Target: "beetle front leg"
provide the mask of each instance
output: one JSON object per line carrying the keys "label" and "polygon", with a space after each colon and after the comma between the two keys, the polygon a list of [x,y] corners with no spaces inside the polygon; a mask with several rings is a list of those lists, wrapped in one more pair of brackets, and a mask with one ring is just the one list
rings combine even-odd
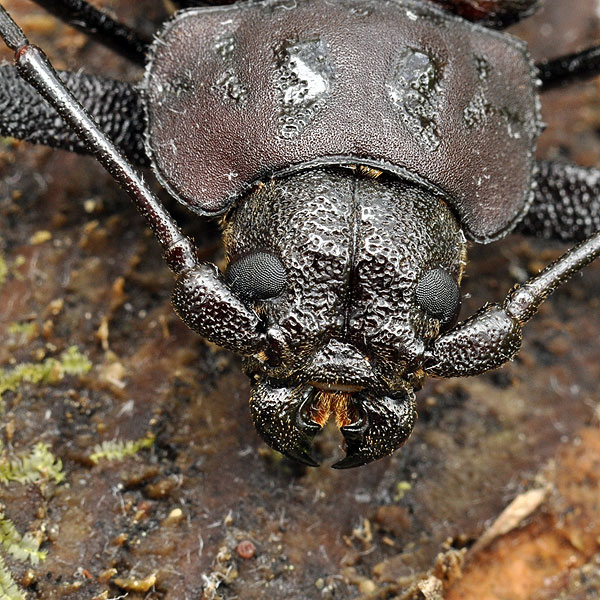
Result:
{"label": "beetle front leg", "polygon": [[265,336],[261,329],[261,323],[257,314],[245,306],[226,284],[217,266],[210,263],[202,263],[179,275],[172,296],[172,303],[177,313],[186,325],[210,341],[225,348],[246,356],[259,352],[265,346]]}
{"label": "beetle front leg", "polygon": [[[142,101],[138,90],[131,84],[85,73],[61,71],[59,74],[65,85],[104,132],[132,162],[140,166],[149,165],[145,150],[143,137],[145,128]],[[12,137],[36,144],[42,144],[75,152],[89,152],[89,149],[69,125],[62,120],[55,108],[48,104],[32,86],[21,78],[13,65],[0,65],[0,136]]]}
{"label": "beetle front leg", "polygon": [[486,306],[467,320],[438,338],[426,352],[423,366],[427,374],[447,377],[476,375],[498,367],[514,357],[520,348],[522,336],[522,326],[534,316],[542,302],[560,285],[564,283],[574,274],[600,256],[600,233],[597,233],[569,251],[534,277],[511,291],[502,306],[495,304]]}
{"label": "beetle front leg", "polygon": [[524,18],[531,15],[540,5],[540,0],[432,0],[441,6],[446,10],[454,13],[466,19],[483,24],[489,27],[498,28],[504,28],[519,21]]}
{"label": "beetle front leg", "polygon": [[600,170],[595,168],[586,168],[581,166],[549,161],[537,161],[535,177],[536,184],[532,203],[517,230],[527,235],[534,235],[543,239],[555,239],[573,244],[584,240],[600,230]]}
{"label": "beetle front leg", "polygon": [[142,36],[125,25],[114,20],[109,15],[93,6],[85,0],[32,0],[48,11],[70,25],[78,29],[98,42],[110,48],[125,57],[142,66],[145,64],[147,51],[151,41]]}

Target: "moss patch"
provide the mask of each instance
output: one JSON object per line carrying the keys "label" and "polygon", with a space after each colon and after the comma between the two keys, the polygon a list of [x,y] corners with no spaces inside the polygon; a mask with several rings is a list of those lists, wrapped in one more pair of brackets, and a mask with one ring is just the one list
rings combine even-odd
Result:
{"label": "moss patch", "polygon": [[8,274],[8,266],[4,257],[2,253],[0,253],[0,286],[2,286],[5,282],[7,278]]}
{"label": "moss patch", "polygon": [[23,484],[35,484],[50,480],[60,483],[64,480],[64,475],[62,471],[62,462],[53,455],[46,444],[38,443],[30,453],[21,457],[16,457],[10,460],[3,456],[0,460],[0,482],[6,484],[13,481]]}
{"label": "moss patch", "polygon": [[[64,351],[58,358],[49,358],[39,363],[24,363],[11,368],[0,369],[0,412],[2,408],[2,393],[15,390],[23,383],[44,384],[56,383],[68,375],[82,375],[88,372],[92,365],[88,358],[73,346]],[[65,480],[61,461],[54,456],[46,444],[38,443],[30,450],[20,455],[8,458],[0,440],[0,484],[9,484],[13,482],[24,485],[39,484],[51,481],[59,483]],[[11,520],[0,510],[0,547],[15,560],[29,563],[34,566],[46,558],[46,552],[39,549],[44,535],[29,532],[21,535]],[[17,585],[7,567],[4,560],[0,554],[0,598],[8,600],[24,600],[28,597]],[[20,331],[21,324],[16,324],[16,328]]]}
{"label": "moss patch", "polygon": [[91,361],[74,346],[72,346],[63,352],[58,359],[49,357],[40,363],[23,363],[9,369],[0,369],[0,398],[5,391],[15,391],[21,383],[27,383],[41,384],[58,382],[66,375],[83,375],[91,369]]}
{"label": "moss patch", "polygon": [[8,330],[9,333],[15,335],[21,334],[29,336],[35,331],[36,327],[35,322],[14,322],[9,325]]}
{"label": "moss patch", "polygon": [[115,460],[120,460],[126,457],[135,455],[139,450],[151,447],[155,440],[155,436],[151,434],[136,441],[131,440],[127,441],[117,440],[113,440],[105,441],[95,446],[90,458],[96,464],[102,460],[114,461]]}
{"label": "moss patch", "polygon": [[[52,480],[59,484],[64,478],[61,461],[52,454],[47,445],[39,442],[29,454],[8,459],[3,452],[0,461],[0,482],[4,483],[17,482],[21,484],[37,484]],[[29,562],[33,567],[46,558],[46,552],[39,549],[44,536],[28,532],[21,536],[13,522],[0,510],[0,547],[19,562]],[[19,588],[13,579],[0,554],[0,598],[8,600],[25,600],[26,596]]]}
{"label": "moss patch", "polygon": [[18,531],[10,519],[6,518],[2,512],[0,512],[0,545],[10,554],[16,559],[22,562],[29,560],[33,566],[46,558],[46,552],[40,550],[40,540],[29,532],[22,536]]}
{"label": "moss patch", "polygon": [[25,600],[26,597],[16,584],[7,568],[5,562],[0,555],[0,597],[6,600]]}

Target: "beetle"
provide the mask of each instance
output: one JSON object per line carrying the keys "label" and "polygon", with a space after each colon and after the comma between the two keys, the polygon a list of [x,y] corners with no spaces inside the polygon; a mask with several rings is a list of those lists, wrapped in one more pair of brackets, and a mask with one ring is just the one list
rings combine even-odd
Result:
{"label": "beetle", "polygon": [[[291,458],[316,467],[309,445],[332,414],[345,438],[346,457],[333,466],[340,469],[362,465],[394,452],[408,439],[416,420],[415,396],[426,375],[446,377],[475,375],[500,366],[518,353],[523,327],[548,295],[600,254],[599,171],[533,160],[539,130],[538,78],[545,87],[599,72],[597,48],[534,66],[524,45],[499,29],[530,14],[538,3],[532,0],[482,2],[403,0],[269,0],[182,10],[165,25],[151,46],[141,93],[130,86],[80,74],[67,74],[65,88],[40,49],[31,45],[3,8],[0,14],[0,34],[15,52],[16,70],[3,69],[4,87],[20,89],[16,72],[37,89],[54,110],[33,96],[4,110],[1,133],[95,155],[133,199],[163,247],[165,260],[177,276],[172,302],[184,323],[207,339],[241,355],[252,383],[250,409],[256,428],[267,444]],[[536,276],[510,291],[504,303],[489,305],[457,324],[467,240],[488,244],[518,227],[579,243]],[[193,212],[221,219],[229,264],[224,274],[213,264],[199,262],[193,246],[132,167],[68,90],[72,89],[133,162],[150,165],[165,188]],[[93,28],[125,54],[138,60],[147,47],[131,32],[78,1],[83,29]],[[99,100],[108,93],[119,110],[108,113]],[[38,2],[61,12],[74,2]],[[56,110],[70,127],[56,124]],[[36,119],[27,117],[33,104]]]}

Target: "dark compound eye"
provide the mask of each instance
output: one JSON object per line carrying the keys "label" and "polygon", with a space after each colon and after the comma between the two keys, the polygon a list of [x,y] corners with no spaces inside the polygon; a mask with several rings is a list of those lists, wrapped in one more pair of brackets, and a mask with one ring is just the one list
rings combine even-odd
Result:
{"label": "dark compound eye", "polygon": [[279,296],[285,288],[287,280],[286,272],[283,265],[277,256],[268,252],[256,251],[245,255],[230,264],[225,273],[225,280],[235,294],[243,300],[262,300]]}
{"label": "dark compound eye", "polygon": [[416,299],[421,308],[431,316],[439,320],[443,324],[451,322],[457,315],[460,304],[460,290],[458,285],[454,278],[443,269],[437,268],[425,273],[418,282],[416,290]]}

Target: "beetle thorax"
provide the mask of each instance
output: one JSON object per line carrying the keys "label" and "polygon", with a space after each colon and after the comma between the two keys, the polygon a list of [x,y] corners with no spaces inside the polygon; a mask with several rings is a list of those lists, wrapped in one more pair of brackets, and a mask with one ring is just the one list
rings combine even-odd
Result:
{"label": "beetle thorax", "polygon": [[[338,168],[311,170],[261,184],[231,212],[226,221],[225,238],[228,255],[232,264],[255,251],[266,252],[279,258],[287,276],[286,288],[278,297],[253,303],[263,319],[271,341],[271,352],[262,368],[270,379],[299,384],[309,383],[321,389],[350,392],[365,388],[377,389],[380,393],[405,386],[407,376],[417,371],[426,344],[439,333],[439,320],[428,315],[415,301],[416,286],[422,275],[433,268],[441,268],[459,282],[464,258],[464,237],[452,213],[442,200],[409,183],[361,169]],[[256,360],[249,360],[248,367],[252,372],[257,368]]]}

